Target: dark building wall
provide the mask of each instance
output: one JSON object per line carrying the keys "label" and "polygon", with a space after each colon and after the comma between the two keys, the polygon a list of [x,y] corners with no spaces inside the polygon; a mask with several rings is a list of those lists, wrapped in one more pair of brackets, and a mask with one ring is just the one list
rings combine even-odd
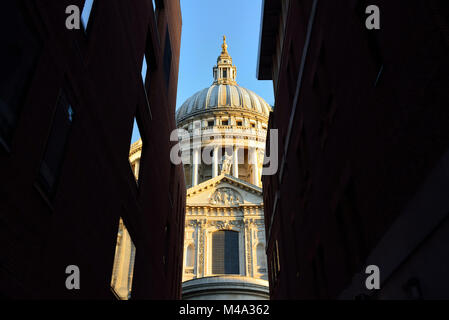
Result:
{"label": "dark building wall", "polygon": [[[448,70],[449,36],[447,3],[440,1],[414,2],[400,1],[276,1],[264,0],[258,72],[259,79],[273,79],[275,92],[275,108],[270,120],[270,128],[279,129],[279,170],[276,175],[263,177],[271,298],[352,298],[364,295],[381,298],[415,298],[408,288],[411,282],[417,297],[448,297],[449,276],[440,270],[448,268],[449,258],[440,242],[433,240],[447,238],[447,216],[449,211],[447,161],[443,156],[449,148]],[[365,267],[370,264],[379,265],[381,273],[381,291],[365,291]],[[365,26],[365,8],[370,4],[378,5],[381,13],[381,30],[368,31]]]}
{"label": "dark building wall", "polygon": [[[175,126],[174,116],[180,48],[181,16],[179,1],[156,1],[155,13],[151,0],[113,1],[94,0],[87,31],[65,29],[66,7],[74,3],[82,9],[84,1],[37,1],[11,1],[19,5],[1,3],[2,27],[15,25],[19,16],[28,27],[32,45],[27,38],[25,46],[10,45],[6,40],[8,34],[19,40],[24,34],[13,28],[2,28],[2,67],[5,61],[26,65],[23,59],[36,52],[36,58],[25,71],[23,87],[6,85],[16,79],[12,72],[2,77],[1,100],[17,107],[17,120],[8,134],[2,134],[0,162],[0,215],[1,219],[0,244],[1,249],[0,290],[2,296],[13,298],[114,298],[110,285],[119,220],[122,216],[136,247],[132,298],[180,299],[185,191],[182,167],[171,165],[169,137]],[[50,195],[39,181],[40,172],[55,122],[57,105],[62,91],[75,112],[66,139],[58,135],[56,145],[63,149],[54,192]],[[144,144],[138,185],[135,180],[128,159],[134,117],[136,117]],[[81,275],[80,290],[67,290],[65,268],[71,264],[79,266]],[[140,71],[145,52],[148,63],[148,74],[144,88]],[[164,69],[164,57],[168,48],[167,39],[170,45],[171,58]],[[4,98],[14,91],[20,99]],[[165,70],[169,70],[170,76],[166,82]],[[6,114],[3,104],[2,114]]]}

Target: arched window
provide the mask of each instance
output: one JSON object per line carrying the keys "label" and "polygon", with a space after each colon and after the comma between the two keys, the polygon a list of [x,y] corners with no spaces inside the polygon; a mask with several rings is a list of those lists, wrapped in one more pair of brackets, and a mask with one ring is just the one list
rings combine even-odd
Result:
{"label": "arched window", "polygon": [[264,245],[261,243],[260,242],[257,246],[256,255],[257,253],[257,265],[261,268],[266,268],[266,254],[264,249]]}
{"label": "arched window", "polygon": [[191,244],[187,247],[186,254],[186,267],[194,267],[194,265],[195,253],[193,244]]}
{"label": "arched window", "polygon": [[212,234],[212,274],[239,274],[239,233],[234,231],[225,231],[217,231]]}

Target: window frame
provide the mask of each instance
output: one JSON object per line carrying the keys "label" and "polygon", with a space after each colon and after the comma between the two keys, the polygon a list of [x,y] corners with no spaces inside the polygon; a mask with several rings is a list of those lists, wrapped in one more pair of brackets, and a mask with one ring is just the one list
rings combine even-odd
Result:
{"label": "window frame", "polygon": [[[195,268],[195,247],[193,243],[191,243],[187,245],[186,250],[185,268],[190,270]],[[190,256],[189,254],[190,252]]]}

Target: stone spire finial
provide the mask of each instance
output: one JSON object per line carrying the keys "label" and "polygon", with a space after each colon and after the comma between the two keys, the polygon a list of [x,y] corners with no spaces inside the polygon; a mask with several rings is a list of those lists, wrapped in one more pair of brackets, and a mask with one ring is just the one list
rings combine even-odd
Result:
{"label": "stone spire finial", "polygon": [[223,48],[222,53],[227,53],[225,54],[229,53],[227,51],[228,46],[226,42],[226,37],[224,34],[223,38],[223,42],[222,46],[222,50]]}

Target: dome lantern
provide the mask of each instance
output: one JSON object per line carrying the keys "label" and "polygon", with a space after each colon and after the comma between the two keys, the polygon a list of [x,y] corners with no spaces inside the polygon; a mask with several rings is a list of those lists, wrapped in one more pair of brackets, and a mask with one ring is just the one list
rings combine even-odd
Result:
{"label": "dome lantern", "polygon": [[226,36],[223,36],[222,52],[221,53],[217,60],[217,65],[213,67],[214,84],[227,84],[236,85],[236,66],[232,64],[232,58],[229,54],[227,50],[228,46],[226,42]]}
{"label": "dome lantern", "polygon": [[[236,81],[237,68],[233,63],[232,58],[229,54],[225,35],[223,39],[221,54],[218,56],[217,63],[213,68],[214,81],[211,86],[199,91],[185,101],[176,111],[176,121],[179,126],[185,122],[201,116],[208,117],[217,112],[240,112],[240,117],[244,115],[246,116],[262,118],[264,122],[268,122],[268,118],[272,108],[264,99],[252,91],[239,86]],[[237,121],[232,122],[237,124]]]}

